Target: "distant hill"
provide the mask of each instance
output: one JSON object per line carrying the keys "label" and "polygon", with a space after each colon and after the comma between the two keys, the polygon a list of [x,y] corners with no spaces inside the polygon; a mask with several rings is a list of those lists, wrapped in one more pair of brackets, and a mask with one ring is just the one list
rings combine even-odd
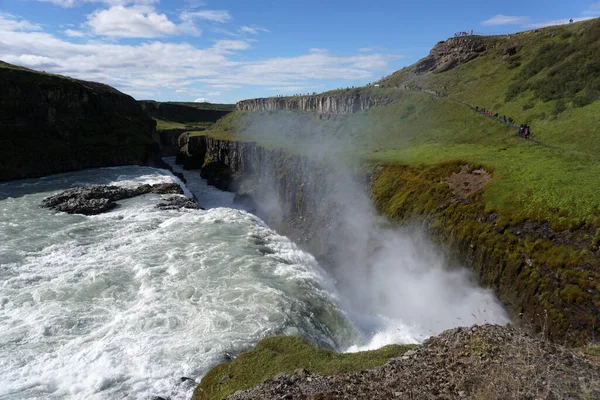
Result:
{"label": "distant hill", "polygon": [[182,102],[160,102],[149,100],[138,101],[146,113],[151,117],[159,120],[182,124],[187,124],[199,122],[214,122],[236,109],[234,104],[218,104],[204,103]]}
{"label": "distant hill", "polygon": [[12,179],[34,177],[86,168],[131,164],[145,164],[158,149],[155,134],[155,121],[148,117],[134,99],[107,85],[79,80],[63,76],[44,73],[6,63],[0,61],[0,159],[0,181]]}

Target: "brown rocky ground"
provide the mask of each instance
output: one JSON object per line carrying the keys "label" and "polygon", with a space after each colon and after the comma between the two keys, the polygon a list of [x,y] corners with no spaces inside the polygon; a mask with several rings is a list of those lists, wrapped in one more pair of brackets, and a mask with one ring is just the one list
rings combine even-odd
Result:
{"label": "brown rocky ground", "polygon": [[600,367],[594,362],[561,346],[529,336],[511,327],[487,325],[478,327],[452,329],[428,340],[418,349],[375,369],[344,375],[325,377],[301,369],[292,375],[282,374],[252,389],[229,396],[229,400],[266,399],[459,399],[596,399],[600,398]]}

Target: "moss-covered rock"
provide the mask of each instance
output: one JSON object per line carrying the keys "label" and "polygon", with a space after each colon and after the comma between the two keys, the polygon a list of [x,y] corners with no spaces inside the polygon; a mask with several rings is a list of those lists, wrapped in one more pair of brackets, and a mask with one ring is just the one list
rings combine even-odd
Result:
{"label": "moss-covered rock", "polygon": [[[476,193],[467,198],[459,197],[447,182],[448,177],[464,169],[464,161],[459,161],[431,166],[416,166],[390,165],[377,168],[373,182],[372,196],[379,211],[396,223],[405,224],[418,220],[423,222],[425,229],[461,261],[476,272],[482,284],[493,289],[503,303],[512,313],[513,318],[553,339],[581,345],[600,333],[600,302],[598,298],[600,275],[597,270],[598,256],[590,251],[594,244],[588,233],[596,228],[583,225],[572,232],[554,232],[544,223],[532,221],[508,222],[510,217],[486,209],[482,193]],[[482,167],[471,165],[471,171]]]}
{"label": "moss-covered rock", "polygon": [[302,370],[323,375],[332,375],[348,373],[372,368],[385,364],[389,359],[402,356],[406,352],[416,347],[415,345],[392,345],[384,347],[379,350],[344,354],[322,349],[315,347],[302,338],[287,336],[285,337],[272,337],[266,338],[259,342],[253,350],[242,354],[232,362],[219,365],[209,371],[194,392],[193,400],[213,400],[222,399],[240,390],[245,390],[281,373],[302,373]]}

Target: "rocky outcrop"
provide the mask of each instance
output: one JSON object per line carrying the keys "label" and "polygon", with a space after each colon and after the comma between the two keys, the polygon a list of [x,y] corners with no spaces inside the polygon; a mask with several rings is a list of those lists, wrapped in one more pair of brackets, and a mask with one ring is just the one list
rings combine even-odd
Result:
{"label": "rocky outcrop", "polygon": [[370,108],[376,106],[382,106],[391,103],[394,99],[384,96],[374,96],[364,91],[350,89],[348,90],[342,90],[334,94],[325,94],[306,96],[260,98],[241,101],[237,103],[238,110],[255,112],[260,111],[302,111],[311,112],[319,114],[335,114],[339,115],[356,113]]}
{"label": "rocky outcrop", "polygon": [[[229,400],[272,399],[394,399],[561,399],[600,398],[600,384],[598,380],[600,369],[598,365],[565,348],[526,335],[510,327],[486,325],[479,327],[452,329],[429,339],[418,348],[390,361],[385,365],[370,370],[330,376],[325,376],[298,369],[294,374],[280,374],[249,390],[240,391],[226,398]],[[203,399],[202,393],[197,389],[194,399]]]}
{"label": "rocky outcrop", "polygon": [[148,117],[134,99],[106,85],[47,74],[13,66],[0,62],[0,158],[0,181],[42,176],[54,173],[97,167],[147,163],[158,150],[155,134],[155,121]]}
{"label": "rocky outcrop", "polygon": [[485,54],[488,48],[488,41],[480,37],[472,36],[473,37],[453,38],[440,42],[434,46],[429,55],[425,58],[419,61],[414,67],[414,73],[418,75],[430,72],[444,72],[457,67],[474,59]]}
{"label": "rocky outcrop", "polygon": [[205,209],[199,205],[194,201],[184,196],[175,196],[169,198],[164,202],[159,203],[156,207],[162,210],[170,210],[191,209]]}
{"label": "rocky outcrop", "polygon": [[[152,185],[142,185],[134,189],[115,186],[105,186],[101,185],[79,188],[72,188],[42,200],[41,207],[48,208],[61,212],[72,214],[96,215],[110,210],[117,206],[117,201],[142,195],[151,193],[158,194],[176,194],[183,195],[183,190],[179,185],[174,183],[164,183]],[[171,197],[168,202],[159,204],[160,208],[168,209],[185,207],[191,209],[187,201],[174,201]]]}

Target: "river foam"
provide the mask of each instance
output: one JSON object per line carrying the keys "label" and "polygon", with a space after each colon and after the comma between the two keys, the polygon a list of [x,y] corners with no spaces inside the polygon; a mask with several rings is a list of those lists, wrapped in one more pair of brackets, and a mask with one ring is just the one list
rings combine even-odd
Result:
{"label": "river foam", "polygon": [[6,198],[0,202],[0,235],[5,239],[0,246],[0,322],[0,398],[72,398],[76,399],[141,398],[155,395],[189,399],[193,385],[181,383],[180,377],[197,378],[227,354],[234,354],[247,349],[265,335],[288,334],[301,335],[328,347],[337,348],[353,341],[355,333],[336,305],[335,288],[312,256],[300,250],[289,240],[276,234],[255,217],[241,210],[215,208],[207,210],[162,211],[154,207],[162,196],[150,195],[123,201],[113,212],[91,217],[55,213],[38,208],[39,201],[59,189],[75,185],[98,183],[131,186],[177,180],[170,173],[147,168],[125,167],[68,174],[37,181],[25,181],[0,185],[0,190]]}

